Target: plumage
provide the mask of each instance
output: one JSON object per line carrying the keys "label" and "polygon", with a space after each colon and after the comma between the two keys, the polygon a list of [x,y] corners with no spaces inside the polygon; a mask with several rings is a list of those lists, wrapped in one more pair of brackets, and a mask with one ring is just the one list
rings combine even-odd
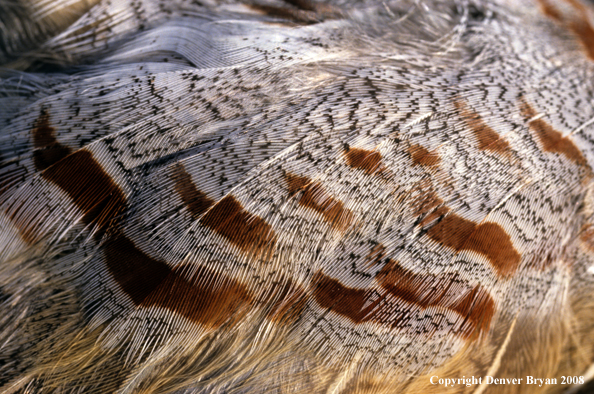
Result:
{"label": "plumage", "polygon": [[[452,392],[497,393],[562,392],[590,380],[594,372],[594,183],[594,8],[582,0],[447,0],[341,1],[279,0],[246,2],[231,0],[5,1],[0,6],[0,264],[0,390],[9,393],[422,393],[448,390],[430,378],[482,377],[484,383],[455,385]],[[486,377],[525,378],[557,378],[557,384],[486,384]]]}

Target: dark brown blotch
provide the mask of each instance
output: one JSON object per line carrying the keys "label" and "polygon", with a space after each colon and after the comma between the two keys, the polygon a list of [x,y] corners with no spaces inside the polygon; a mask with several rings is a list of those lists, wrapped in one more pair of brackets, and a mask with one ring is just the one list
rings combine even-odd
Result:
{"label": "dark brown blotch", "polygon": [[40,115],[35,122],[32,134],[33,145],[35,149],[33,152],[33,159],[35,167],[39,172],[47,168],[66,157],[71,153],[71,149],[69,147],[61,145],[55,138],[55,129],[51,126],[49,114],[46,109],[42,109]]}
{"label": "dark brown blotch", "polygon": [[490,222],[486,222],[478,225],[468,240],[464,245],[464,249],[471,250],[482,254],[488,257],[492,265],[499,276],[508,277],[514,274],[517,270],[521,261],[521,257],[511,242],[511,238],[500,225]]}
{"label": "dark brown blotch", "polygon": [[289,20],[294,23],[303,23],[307,24],[320,22],[329,19],[334,19],[342,17],[342,13],[338,7],[326,4],[309,0],[285,0],[285,2],[295,7],[295,8],[288,7],[257,4],[247,4],[247,6],[254,10],[269,16],[278,17]]}
{"label": "dark brown blotch", "polygon": [[120,233],[114,233],[104,243],[103,248],[106,265],[112,277],[123,291],[130,297],[136,306],[140,305],[168,276],[172,272],[167,264],[159,260],[153,259],[140,250],[130,239]]}
{"label": "dark brown blotch", "polygon": [[[478,285],[462,292],[452,291],[451,287],[460,281],[456,272],[435,276],[418,274],[404,268],[397,262],[389,259],[376,276],[376,280],[385,292],[370,303],[371,294],[363,289],[357,289],[346,286],[339,281],[320,272],[316,273],[312,280],[312,295],[318,305],[322,308],[331,310],[357,324],[373,322],[399,329],[409,326],[411,321],[415,317],[412,308],[426,309],[432,307],[438,307],[455,311],[463,321],[460,331],[462,338],[468,338],[488,330],[495,311],[495,304],[488,292]],[[411,305],[411,309],[407,311],[402,305],[396,310],[394,306],[384,301],[388,294]]]}
{"label": "dark brown blotch", "polygon": [[588,17],[588,10],[579,0],[566,0],[574,9],[575,13],[569,22],[569,29],[577,36],[581,43],[587,56],[590,60],[594,60],[594,29],[590,23]]}
{"label": "dark brown blotch", "polygon": [[244,252],[252,254],[257,257],[261,256],[265,258],[272,252],[276,242],[276,236],[271,226],[263,219],[256,215],[252,214],[244,209],[240,202],[236,200],[233,196],[227,195],[215,204],[201,219],[202,224],[225,238]]}
{"label": "dark brown blotch", "polygon": [[475,230],[477,226],[474,222],[465,219],[453,213],[451,213],[443,218],[443,219],[428,230],[427,235],[435,241],[443,245],[451,248],[457,251],[461,250],[468,239]]}
{"label": "dark brown blotch", "polygon": [[290,174],[292,173],[287,173],[285,177],[287,184],[289,194],[292,195],[308,186],[312,182],[309,178]]}
{"label": "dark brown blotch", "polygon": [[[449,309],[458,313],[464,320],[461,330],[463,337],[467,338],[474,334],[477,329],[479,333],[489,329],[490,323],[495,310],[495,304],[488,292],[479,285],[475,286],[472,290],[466,290],[461,294],[457,291],[452,291],[451,287],[460,281],[459,275],[455,273],[448,273],[435,276],[418,274],[406,269],[394,260],[390,260],[375,277],[379,284],[390,294],[409,303],[417,305],[424,309],[431,307],[439,307]],[[400,327],[404,322],[397,323]]]}
{"label": "dark brown blotch", "polygon": [[[73,203],[83,214],[81,220],[85,225],[96,224],[94,236],[100,238],[104,230],[114,217],[122,210],[126,203],[126,197],[121,189],[94,158],[91,152],[83,149],[72,153],[70,148],[60,145],[55,138],[55,130],[50,124],[48,112],[43,108],[32,132],[33,144],[36,149],[33,158],[36,169],[40,171],[43,179],[56,185],[69,196]],[[24,221],[20,219],[28,210],[25,204],[21,202],[21,206],[15,206],[10,215],[11,220],[16,224],[24,240],[29,243],[35,243],[42,234],[38,233],[39,221],[34,220]]]}
{"label": "dark brown blotch", "polygon": [[587,55],[590,60],[594,60],[594,30],[590,24],[585,14],[583,14],[581,18],[573,21],[569,24],[570,28],[579,39],[581,42]]}
{"label": "dark brown blotch", "polygon": [[390,294],[409,303],[416,304],[423,308],[440,305],[445,294],[447,293],[452,282],[452,278],[443,278],[438,282],[441,286],[436,286],[436,278],[417,274],[404,268],[397,262],[390,259],[378,273],[375,280]]}
{"label": "dark brown blotch", "polygon": [[311,24],[319,22],[317,15],[313,12],[305,10],[299,10],[287,7],[281,7],[269,5],[255,4],[245,4],[252,10],[264,15],[272,17],[285,19],[289,22],[299,24]]}
{"label": "dark brown blotch", "polygon": [[441,160],[439,156],[436,152],[431,152],[424,147],[418,144],[414,144],[409,147],[408,151],[411,156],[414,165],[420,165],[432,168],[436,168],[439,164]]}
{"label": "dark brown blotch", "polygon": [[491,322],[496,310],[496,306],[494,301],[487,290],[479,285],[477,285],[461,299],[453,301],[449,308],[461,315],[465,320],[461,328],[462,333],[465,338],[477,337],[475,335],[488,331],[490,327]]}
{"label": "dark brown blotch", "polygon": [[176,163],[172,169],[172,176],[174,183],[174,187],[176,191],[181,198],[183,203],[191,214],[193,218],[197,219],[213,205],[215,201],[211,199],[202,191],[198,190],[191,177],[187,172],[182,163]]}
{"label": "dark brown blotch", "polygon": [[352,213],[348,209],[344,207],[343,203],[328,195],[320,184],[312,181],[308,178],[287,173],[286,178],[289,194],[293,194],[300,190],[303,193],[299,201],[299,205],[313,210],[321,214],[328,223],[334,228],[343,231],[352,223]]}
{"label": "dark brown blotch", "polygon": [[[97,226],[94,233],[97,239],[101,237],[103,231],[115,216],[125,207],[126,197],[120,188],[93,157],[91,153],[85,150],[80,150],[61,159],[41,173],[43,179],[56,185],[69,196],[73,203],[83,214],[81,221],[87,225],[93,224]],[[12,210],[11,219],[17,225],[24,240],[29,243],[35,243],[41,234],[37,234],[38,221],[28,221],[26,225],[20,226],[23,221],[18,219],[27,212],[26,205],[22,205]]]}
{"label": "dark brown blotch", "polygon": [[[194,322],[211,328],[215,328],[230,320],[239,320],[252,304],[252,297],[244,286],[224,275],[201,266],[193,270],[188,266],[179,266],[172,269],[165,262],[152,258],[141,250],[127,237],[120,233],[115,233],[106,241],[103,248],[107,267],[111,275],[118,285],[132,300],[135,306],[148,307],[154,306],[170,310]],[[189,272],[193,273],[186,277]]]}
{"label": "dark brown blotch", "polygon": [[590,224],[585,224],[582,228],[580,232],[580,236],[581,244],[585,249],[587,251],[594,254],[594,225]]}
{"label": "dark brown blotch", "polygon": [[[144,307],[154,306],[164,308],[179,314],[192,321],[212,329],[220,327],[222,324],[230,322],[232,324],[241,320],[244,315],[253,307],[253,297],[244,285],[232,279],[225,275],[209,269],[203,266],[193,267],[179,266],[169,272],[163,281],[139,304]],[[184,274],[193,270],[189,278]]]}
{"label": "dark brown blotch", "polygon": [[564,15],[551,4],[549,0],[538,0],[541,9],[545,15],[568,29],[575,35],[582,45],[587,57],[591,60],[594,60],[594,29],[590,23],[588,17],[588,11],[586,7],[577,0],[566,0],[574,9],[572,15]]}
{"label": "dark brown blotch", "polygon": [[473,251],[482,254],[488,258],[492,266],[497,274],[502,277],[508,277],[514,274],[518,268],[521,260],[521,256],[514,247],[509,236],[501,226],[495,223],[488,222],[477,224],[458,215],[450,213],[428,230],[427,235],[436,242],[453,249],[457,251],[466,250]]}
{"label": "dark brown blotch", "polygon": [[478,149],[482,151],[486,150],[506,156],[510,156],[511,154],[509,143],[504,139],[494,130],[486,124],[479,114],[472,110],[464,101],[459,100],[454,102],[455,106],[466,125],[473,133],[478,142]]}
{"label": "dark brown blotch", "polygon": [[[556,153],[563,155],[568,159],[581,166],[586,166],[587,162],[581,152],[569,137],[565,137],[558,131],[541,118],[530,121],[529,126],[537,137],[542,146],[543,151],[547,152]],[[537,113],[527,102],[523,101],[520,104],[521,112],[526,119],[530,119],[537,115]]]}
{"label": "dark brown blotch", "polygon": [[369,320],[370,316],[380,301],[378,300],[365,306],[368,298],[366,290],[360,289],[355,289],[345,286],[339,281],[326,275],[321,272],[317,272],[312,279],[312,293],[315,300],[319,306],[326,309],[330,309],[334,312],[349,319],[356,324],[362,323]]}
{"label": "dark brown blotch", "polygon": [[380,153],[376,151],[372,151],[356,148],[350,148],[345,151],[346,161],[349,166],[354,168],[361,169],[366,173],[370,175],[380,172],[384,169],[382,163],[382,157]]}
{"label": "dark brown blotch", "polygon": [[47,169],[42,173],[42,177],[46,180],[53,183],[62,189],[71,199],[78,209],[85,213],[82,219],[85,224],[95,223],[100,227],[105,227],[124,206],[126,202],[126,197],[121,189],[94,158],[92,153],[83,149],[76,152],[64,158]]}
{"label": "dark brown blotch", "polygon": [[560,22],[562,21],[562,17],[558,10],[547,0],[537,0],[543,13],[548,17],[552,19]]}

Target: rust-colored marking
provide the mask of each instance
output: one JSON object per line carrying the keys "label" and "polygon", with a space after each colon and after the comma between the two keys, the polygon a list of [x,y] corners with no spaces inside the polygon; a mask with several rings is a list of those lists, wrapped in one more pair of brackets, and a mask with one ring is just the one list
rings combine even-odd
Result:
{"label": "rust-colored marking", "polygon": [[[251,304],[251,297],[243,285],[203,267],[198,268],[189,280],[182,275],[184,268],[170,269],[166,263],[152,258],[144,253],[128,238],[116,232],[104,244],[105,261],[108,269],[115,281],[137,306],[157,306],[171,310],[193,321],[209,327],[217,327],[231,318],[240,319],[238,311]],[[106,226],[124,205],[126,201],[125,195],[119,187],[103,169],[90,152],[82,150],[72,153],[59,145],[53,136],[53,130],[49,125],[49,116],[43,112],[33,133],[34,145],[39,148],[45,148],[35,161],[38,169],[46,168],[42,174],[43,178],[55,184],[68,194],[72,201],[84,214],[82,221],[87,224],[96,223],[101,227]],[[230,220],[230,225],[240,232],[261,229],[262,225],[257,219],[248,224],[240,220],[253,218],[235,211],[235,217]],[[195,211],[199,210],[195,197],[188,205]],[[220,232],[229,235],[225,224],[218,223]],[[244,235],[239,244],[246,245],[251,239],[249,234],[247,241]],[[189,197],[190,191],[186,190],[182,198]],[[178,179],[183,187],[185,178]],[[194,283],[205,284],[199,286]]]}
{"label": "rust-colored marking", "polygon": [[[542,146],[543,151],[548,152],[562,154],[568,159],[581,166],[586,166],[587,162],[581,152],[569,137],[563,137],[561,133],[557,131],[543,119],[537,119],[530,122],[529,127],[536,135]],[[537,112],[527,103],[523,101],[520,104],[521,112],[525,118],[529,119],[537,115]]]}
{"label": "rust-colored marking", "polygon": [[309,24],[320,22],[319,21],[315,13],[310,11],[293,9],[285,7],[280,7],[267,5],[253,4],[246,4],[246,6],[255,11],[267,16],[275,17],[285,19],[294,23]]}
{"label": "rust-colored marking", "polygon": [[414,165],[420,165],[428,167],[434,168],[438,166],[441,160],[439,156],[436,152],[429,152],[426,148],[418,144],[414,144],[409,147],[408,151],[411,156]]}
{"label": "rust-colored marking", "polygon": [[229,321],[237,322],[253,307],[253,300],[251,295],[244,285],[224,275],[200,265],[196,270],[187,280],[182,273],[190,267],[177,267],[169,273],[153,292],[144,299],[140,305],[146,307],[155,306],[165,308],[175,312],[192,321],[210,328],[216,328]]}
{"label": "rust-colored marking", "polygon": [[443,218],[440,222],[433,226],[426,234],[435,241],[458,251],[463,249],[463,247],[469,238],[476,229],[477,225],[473,222],[465,219],[453,213]]}
{"label": "rust-colored marking", "polygon": [[327,194],[319,183],[313,182],[308,178],[287,173],[286,177],[289,193],[293,194],[300,190],[304,191],[298,203],[304,207],[312,209],[321,214],[328,223],[334,228],[343,231],[351,224],[352,218],[352,213],[344,207],[342,202],[335,199]]}
{"label": "rust-colored marking", "polygon": [[506,156],[510,156],[511,154],[509,143],[483,121],[479,114],[472,110],[465,102],[459,100],[454,102],[455,107],[459,112],[462,119],[470,130],[473,132],[478,142],[478,149],[482,151],[486,150]]}
{"label": "rust-colored marking", "polygon": [[588,14],[587,9],[579,1],[573,0],[567,0],[576,10],[576,15],[569,23],[569,28],[579,39],[589,59],[594,61],[594,29],[590,23],[587,16]]}
{"label": "rust-colored marking", "polygon": [[538,0],[541,9],[545,15],[569,29],[578,39],[581,43],[588,58],[594,61],[594,29],[589,21],[587,8],[577,0],[564,0],[574,8],[572,15],[564,15],[547,0]]}
{"label": "rust-colored marking", "polygon": [[288,19],[296,23],[316,23],[328,19],[334,19],[342,17],[342,12],[337,8],[333,6],[308,0],[284,0],[288,3],[298,8],[299,9],[266,5],[247,4],[248,7],[254,10],[270,16]]}
{"label": "rust-colored marking", "polygon": [[340,10],[334,6],[320,2],[308,0],[284,0],[288,3],[291,4],[300,9],[315,12],[318,14],[336,16],[342,15],[341,14]]}
{"label": "rust-colored marking", "polygon": [[103,247],[106,265],[113,278],[124,292],[130,297],[136,306],[140,305],[168,276],[172,272],[166,263],[152,258],[144,253],[129,239],[121,234],[117,233],[108,238]]}
{"label": "rust-colored marking", "polygon": [[392,295],[412,304],[417,304],[424,308],[435,305],[439,305],[444,296],[449,289],[451,282],[452,277],[442,281],[445,285],[430,291],[435,285],[435,277],[423,277],[422,275],[416,274],[402,267],[399,263],[390,259],[376,276],[377,282]]}
{"label": "rust-colored marking", "polygon": [[509,277],[515,273],[521,261],[521,257],[512,244],[510,236],[496,223],[488,222],[477,224],[453,213],[450,213],[428,230],[427,235],[435,241],[443,245],[451,248],[457,251],[466,250],[473,251],[482,254],[488,258],[492,266],[498,275],[502,277]]}
{"label": "rust-colored marking", "polygon": [[545,15],[550,18],[560,22],[562,21],[562,17],[558,10],[547,0],[537,0],[540,6],[540,8]]}
{"label": "rust-colored marking", "polygon": [[349,148],[345,153],[346,160],[348,165],[352,167],[364,170],[367,174],[372,175],[383,170],[382,157],[380,153],[376,151],[372,151],[356,148]]}
{"label": "rust-colored marking", "polygon": [[[96,224],[98,230],[102,230],[124,206],[126,202],[125,195],[119,187],[102,168],[89,151],[81,150],[72,153],[70,148],[60,145],[54,137],[55,130],[50,124],[48,112],[43,109],[32,131],[33,144],[36,149],[33,158],[36,169],[40,171],[43,178],[59,187],[69,196],[76,207],[83,213],[82,222],[88,225],[92,223]],[[24,222],[19,218],[27,212],[26,204],[22,203],[10,212],[10,219],[17,227],[23,239],[29,243],[35,243],[42,234],[37,232],[40,223],[37,219]],[[103,231],[96,231],[94,236],[100,236]]]}
{"label": "rust-colored marking", "polygon": [[383,301],[388,294],[422,309],[433,307],[440,307],[457,312],[463,320],[460,332],[462,337],[469,338],[478,331],[483,332],[489,329],[491,320],[495,310],[495,303],[486,290],[478,286],[461,294],[454,291],[449,291],[451,285],[456,282],[458,274],[453,273],[437,276],[426,276],[414,273],[402,267],[395,261],[389,260],[375,278],[385,293],[370,303],[370,294],[366,290],[347,287],[337,280],[319,272],[314,275],[312,291],[314,299],[320,307],[330,309],[334,312],[347,318],[356,324],[367,322],[372,322],[389,325],[393,328],[401,329],[407,326],[415,315],[405,310],[394,311],[391,306]]}
{"label": "rust-colored marking", "polygon": [[312,279],[313,295],[318,305],[323,308],[333,309],[332,311],[348,318],[355,323],[358,324],[370,321],[373,315],[378,313],[374,310],[382,298],[366,306],[367,298],[367,291],[363,289],[355,289],[345,286],[339,281],[326,275],[321,272],[317,272]]}
{"label": "rust-colored marking", "polygon": [[570,25],[571,30],[578,36],[581,41],[583,46],[586,51],[588,57],[592,60],[594,60],[594,30],[585,17],[584,18],[573,22]]}
{"label": "rust-colored marking", "polygon": [[125,204],[126,198],[122,190],[94,158],[92,153],[83,149],[68,156],[51,166],[41,174],[44,179],[55,184],[67,193],[77,207],[84,213],[83,222],[87,224],[95,223],[100,227],[106,226]]}
{"label": "rust-colored marking", "polygon": [[189,279],[183,275],[190,268],[181,266],[172,269],[164,262],[153,258],[145,254],[127,237],[119,233],[113,235],[104,243],[105,262],[110,273],[119,286],[132,300],[134,305],[144,307],[156,306],[175,312],[196,323],[212,328],[216,328],[230,319],[240,319],[239,311],[245,312],[252,303],[252,297],[243,285],[223,275],[199,266]]}
{"label": "rust-colored marking", "polygon": [[465,320],[461,328],[462,333],[465,338],[470,337],[478,329],[480,333],[488,330],[495,310],[495,304],[488,292],[479,285],[461,295],[457,292],[451,292],[449,287],[457,281],[458,274],[445,274],[437,276],[426,276],[414,273],[404,268],[396,261],[390,260],[375,277],[379,284],[392,295],[412,304],[416,304],[422,308],[427,308],[433,306],[450,309],[461,315]]}
{"label": "rust-colored marking", "polygon": [[582,244],[588,252],[593,253],[594,253],[594,226],[590,224],[586,224],[582,229],[580,233],[580,239],[582,243]]}
{"label": "rust-colored marking", "polygon": [[[94,159],[91,153],[85,150],[80,150],[56,162],[41,173],[42,177],[62,189],[70,198],[74,204],[83,214],[81,221],[88,225],[93,223],[97,225],[97,230],[103,230],[124,206],[126,202],[126,197],[120,188],[102,168],[100,164]],[[35,243],[41,234],[37,233],[36,229],[40,221],[32,220],[23,225],[19,217],[27,211],[26,204],[21,204],[18,208],[13,210],[10,217],[12,222],[17,226],[24,240],[29,243]],[[103,232],[97,231],[94,236],[100,236]]]}
{"label": "rust-colored marking", "polygon": [[246,253],[252,253],[256,256],[266,256],[271,253],[276,242],[276,237],[274,232],[270,225],[261,218],[246,211],[238,201],[232,195],[227,195],[215,204],[201,219],[203,225],[209,228],[224,237],[230,242]]}
{"label": "rust-colored marking", "polygon": [[204,193],[197,189],[190,176],[185,169],[182,163],[177,163],[173,168],[173,172],[172,177],[175,184],[174,186],[176,191],[179,195],[188,210],[195,219],[197,219],[213,205],[215,201],[211,199]]}
{"label": "rust-colored marking", "polygon": [[295,175],[288,173],[286,175],[286,180],[288,187],[289,194],[293,194],[300,190],[305,188],[312,181],[308,178]]}
{"label": "rust-colored marking", "polygon": [[45,109],[42,109],[40,115],[36,121],[32,132],[33,146],[34,144],[33,159],[35,168],[40,171],[44,170],[67,156],[71,153],[71,149],[69,147],[59,144],[54,135],[55,130],[50,124],[49,115]]}
{"label": "rust-colored marking", "polygon": [[464,336],[467,338],[474,336],[476,332],[480,333],[489,331],[491,321],[495,313],[496,309],[495,303],[488,291],[479,285],[477,285],[461,299],[453,302],[450,308],[467,319],[461,328]]}

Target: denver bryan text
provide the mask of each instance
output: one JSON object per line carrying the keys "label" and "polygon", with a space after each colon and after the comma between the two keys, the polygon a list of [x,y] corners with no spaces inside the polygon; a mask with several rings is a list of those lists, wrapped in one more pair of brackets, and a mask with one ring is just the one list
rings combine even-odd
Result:
{"label": "denver bryan text", "polygon": [[431,385],[442,385],[448,387],[454,387],[458,385],[467,385],[465,386],[479,385],[483,384],[483,378],[484,380],[484,384],[507,385],[516,385],[520,384],[537,385],[541,387],[544,385],[555,385],[558,383],[556,378],[537,378],[528,375],[524,378],[496,378],[491,376],[479,377],[472,376],[467,378],[464,376],[460,378],[438,378],[440,377],[435,375],[430,378]]}

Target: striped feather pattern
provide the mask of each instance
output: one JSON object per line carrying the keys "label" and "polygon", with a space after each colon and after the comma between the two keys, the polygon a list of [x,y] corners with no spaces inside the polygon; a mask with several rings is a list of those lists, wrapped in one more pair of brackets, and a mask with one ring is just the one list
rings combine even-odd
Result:
{"label": "striped feather pattern", "polygon": [[[592,377],[594,354],[594,185],[594,8],[582,0],[443,0],[345,1],[277,0],[263,1],[176,0],[74,1],[15,0],[0,3],[0,291],[0,391],[10,393],[439,393],[445,388],[431,383],[431,376],[559,377],[564,375]],[[459,393],[564,392],[569,385],[456,385]]]}

